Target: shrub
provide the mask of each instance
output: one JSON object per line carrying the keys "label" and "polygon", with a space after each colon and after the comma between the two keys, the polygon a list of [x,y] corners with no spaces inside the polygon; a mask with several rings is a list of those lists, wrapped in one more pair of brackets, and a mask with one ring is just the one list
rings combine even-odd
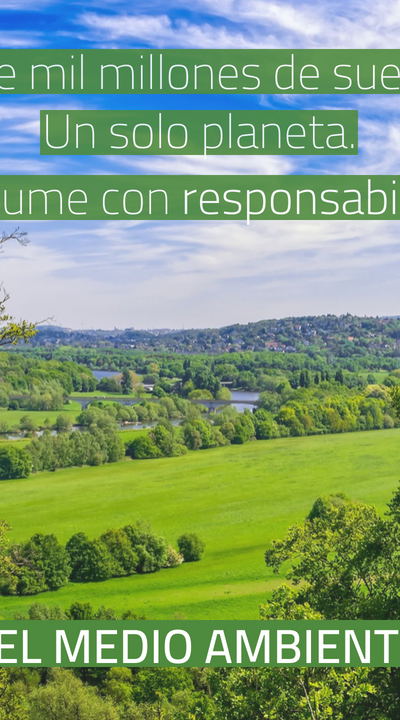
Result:
{"label": "shrub", "polygon": [[182,555],[175,550],[172,546],[168,546],[166,558],[165,562],[164,567],[169,568],[178,566],[183,563],[184,559]]}
{"label": "shrub", "polygon": [[349,502],[350,502],[350,498],[340,491],[339,493],[321,496],[315,501],[310,512],[306,518],[310,521],[317,519],[322,519],[327,520],[334,509],[337,509]]}
{"label": "shrub", "polygon": [[167,556],[168,546],[166,541],[152,530],[149,524],[138,522],[133,525],[124,526],[123,530],[129,540],[132,548],[139,558],[139,562],[137,567],[137,571],[143,573],[154,572],[164,567]]}
{"label": "shrub", "polygon": [[148,436],[143,435],[136,438],[126,446],[126,454],[133,459],[149,459],[162,457],[162,452],[152,441]]}
{"label": "shrub", "polygon": [[191,562],[200,560],[203,554],[205,547],[205,543],[194,532],[189,534],[184,534],[178,538],[178,542],[179,552],[183,557],[185,562]]}

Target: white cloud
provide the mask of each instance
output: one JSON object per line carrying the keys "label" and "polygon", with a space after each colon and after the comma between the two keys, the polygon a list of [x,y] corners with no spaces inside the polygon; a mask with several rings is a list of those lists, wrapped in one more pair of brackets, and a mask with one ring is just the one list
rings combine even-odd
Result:
{"label": "white cloud", "polygon": [[[399,43],[400,15],[399,1],[383,0],[376,3],[359,1],[351,3],[337,2],[328,4],[277,2],[273,0],[227,0],[216,3],[212,0],[194,0],[193,9],[219,19],[218,23],[205,22],[203,19],[196,23],[179,18],[172,21],[167,13],[159,14],[130,14],[124,11],[114,15],[104,14],[98,11],[83,12],[76,21],[88,30],[91,39],[104,41],[107,45],[128,39],[146,42],[156,47],[243,48],[277,48],[294,47],[349,48],[397,48]],[[178,1],[165,9],[187,8],[186,4]]]}
{"label": "white cloud", "polygon": [[[103,46],[115,46],[116,42],[130,39],[148,43],[155,47],[219,48],[223,49],[236,48],[253,48],[260,47],[259,43],[253,41],[250,36],[238,30],[233,31],[224,27],[216,27],[209,23],[194,24],[182,19],[178,19],[173,23],[167,15],[154,16],[150,15],[104,15],[93,12],[86,12],[77,17],[77,23],[86,27],[92,40],[101,41]],[[264,37],[264,43],[269,40]]]}
{"label": "white cloud", "polygon": [[232,175],[253,174],[257,175],[288,174],[293,168],[292,158],[285,156],[238,156],[212,155],[207,157],[201,156],[118,156],[105,156],[110,163],[117,163],[121,169],[137,170],[151,174],[196,175]]}
{"label": "white cloud", "polygon": [[233,322],[280,315],[325,312],[396,313],[400,297],[397,269],[400,257],[396,222],[329,222],[285,221],[255,222],[249,227],[239,221],[183,223],[126,222],[92,223],[26,223],[32,241],[28,248],[11,247],[0,258],[0,278],[4,277],[12,299],[10,309],[17,315],[29,315],[30,320],[53,315],[56,323],[77,327],[94,327],[216,326]]}
{"label": "white cloud", "polygon": [[[37,32],[17,31],[4,31],[0,33],[0,46],[3,48],[13,48],[17,49],[24,48],[29,48],[40,43],[41,36]],[[7,9],[2,5],[1,10]]]}

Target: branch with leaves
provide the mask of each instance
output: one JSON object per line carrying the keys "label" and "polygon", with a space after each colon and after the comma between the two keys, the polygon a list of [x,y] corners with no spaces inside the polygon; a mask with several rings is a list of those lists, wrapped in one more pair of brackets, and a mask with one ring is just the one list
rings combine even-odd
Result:
{"label": "branch with leaves", "polygon": [[[31,323],[25,320],[18,321],[11,315],[6,312],[6,305],[10,297],[1,283],[0,286],[0,346],[9,345],[15,345],[22,340],[25,344],[38,332],[37,327],[37,323]],[[10,234],[3,232],[0,238],[0,253],[4,251],[4,244],[11,240],[16,240],[20,245],[25,246],[29,243],[27,232],[21,232],[18,227]]]}
{"label": "branch with leaves", "polygon": [[28,233],[20,231],[18,226],[12,233],[8,234],[3,231],[3,232],[0,238],[0,252],[4,252],[4,248],[2,247],[7,241],[12,240],[16,240],[20,245],[25,246],[29,244]]}

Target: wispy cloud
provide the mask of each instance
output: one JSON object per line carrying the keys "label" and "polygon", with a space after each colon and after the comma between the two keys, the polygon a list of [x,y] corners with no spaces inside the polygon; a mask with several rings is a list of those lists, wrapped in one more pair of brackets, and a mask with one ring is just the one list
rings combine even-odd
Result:
{"label": "wispy cloud", "polygon": [[0,260],[0,277],[7,278],[7,288],[12,296],[12,312],[35,319],[53,314],[57,323],[75,326],[129,327],[218,325],[285,314],[304,314],[319,312],[393,313],[400,300],[397,268],[400,261],[397,224],[393,222],[270,222],[260,221],[248,226],[239,222],[154,223],[128,222],[90,223],[26,223],[32,241],[28,248],[10,247]]}
{"label": "wispy cloud", "polygon": [[113,45],[118,41],[135,40],[150,44],[155,47],[165,47],[170,46],[179,47],[208,48],[229,48],[258,47],[249,36],[238,30],[233,31],[223,27],[216,27],[209,23],[191,23],[184,19],[178,19],[174,21],[167,15],[105,15],[93,12],[85,12],[77,17],[76,22],[87,29],[92,40],[102,41],[106,46]]}
{"label": "wispy cloud", "polygon": [[103,40],[106,45],[124,40],[134,40],[157,47],[242,48],[268,47],[273,48],[295,47],[370,48],[393,48],[398,46],[400,23],[400,12],[399,5],[388,0],[379,2],[327,3],[293,3],[264,0],[226,0],[216,3],[212,0],[194,0],[193,8],[205,16],[196,22],[175,15],[177,8],[185,6],[178,2],[169,6],[172,13],[134,14],[122,10],[112,15],[95,10],[78,15],[76,22],[87,30],[93,40]]}

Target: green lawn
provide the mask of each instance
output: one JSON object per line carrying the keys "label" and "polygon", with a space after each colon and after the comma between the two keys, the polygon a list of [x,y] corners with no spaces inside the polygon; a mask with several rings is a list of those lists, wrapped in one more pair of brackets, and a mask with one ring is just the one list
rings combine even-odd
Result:
{"label": "green lawn", "polygon": [[270,540],[282,536],[289,524],[305,517],[317,495],[342,490],[356,500],[375,503],[381,512],[400,478],[400,429],[339,435],[281,439],[190,453],[180,458],[143,461],[125,461],[118,464],[38,474],[26,480],[8,481],[0,484],[1,515],[13,526],[13,538],[23,541],[34,532],[53,532],[64,542],[75,532],[84,530],[92,537],[112,526],[119,527],[138,518],[149,519],[156,530],[174,543],[183,531],[197,532],[207,543],[203,561],[149,575],[137,576],[94,584],[69,585],[56,593],[47,593],[31,598],[1,598],[0,615],[8,619],[36,600],[66,607],[75,600],[90,601],[96,607],[102,604],[122,610],[131,608],[151,618],[256,619],[258,614],[258,605],[279,579],[266,571],[263,555]]}
{"label": "green lawn", "polygon": [[372,374],[375,378],[377,384],[379,384],[383,383],[383,380],[388,376],[389,372],[390,371],[384,370],[380,370],[376,371],[364,371],[359,374],[365,378],[370,374]]}
{"label": "green lawn", "polygon": [[39,427],[40,428],[44,427],[47,418],[53,425],[59,415],[65,415],[70,418],[71,422],[74,423],[77,417],[82,411],[80,404],[76,402],[72,402],[69,404],[64,405],[63,410],[53,411],[41,411],[19,410],[0,410],[0,424],[6,423],[9,429],[15,426],[18,426],[22,416],[28,416],[34,419]]}
{"label": "green lawn", "polygon": [[126,429],[119,430],[118,433],[122,439],[125,444],[131,441],[141,435],[146,435],[149,433],[149,429],[135,429],[128,425],[127,424]]}

